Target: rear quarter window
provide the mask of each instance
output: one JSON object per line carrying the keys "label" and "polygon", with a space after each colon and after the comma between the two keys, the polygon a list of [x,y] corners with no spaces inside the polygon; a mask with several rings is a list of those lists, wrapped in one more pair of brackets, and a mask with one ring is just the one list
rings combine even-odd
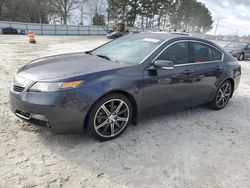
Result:
{"label": "rear quarter window", "polygon": [[222,53],[218,50],[214,48],[213,49],[213,60],[215,61],[223,59],[222,58]]}

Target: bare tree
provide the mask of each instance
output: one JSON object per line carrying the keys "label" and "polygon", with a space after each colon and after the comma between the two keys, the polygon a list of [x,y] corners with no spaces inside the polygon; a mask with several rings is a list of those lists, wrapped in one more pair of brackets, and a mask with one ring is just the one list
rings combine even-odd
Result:
{"label": "bare tree", "polygon": [[53,0],[0,0],[0,20],[20,21],[24,22],[41,23],[48,23],[48,18],[51,13],[52,15],[54,11],[52,10],[49,2]]}
{"label": "bare tree", "polygon": [[80,25],[83,25],[83,18],[85,11],[86,7],[85,9],[85,4],[90,0],[81,0],[79,8],[80,12]]}
{"label": "bare tree", "polygon": [[52,3],[51,4],[54,8],[57,14],[60,14],[61,22],[61,23],[66,24],[67,24],[67,19],[69,18],[70,14],[73,10],[78,9],[81,5],[82,0],[54,0],[50,2]]}
{"label": "bare tree", "polygon": [[106,0],[88,0],[85,5],[85,6],[83,10],[83,15],[85,15],[91,19],[93,23],[93,18],[97,16],[100,17],[105,18],[106,13],[107,9],[107,5]]}

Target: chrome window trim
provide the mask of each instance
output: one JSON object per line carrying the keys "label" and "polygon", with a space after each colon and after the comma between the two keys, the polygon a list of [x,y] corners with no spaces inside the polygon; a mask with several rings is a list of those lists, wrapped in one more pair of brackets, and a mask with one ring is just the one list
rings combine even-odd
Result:
{"label": "chrome window trim", "polygon": [[[197,64],[195,65],[201,64],[208,63],[223,62],[225,54],[224,56],[224,54],[221,50],[214,46],[208,43],[201,41],[189,39],[190,40],[179,40],[171,43],[164,48],[153,60],[153,62],[168,48],[174,44],[182,42],[191,42],[200,43],[210,46],[210,47],[215,49],[219,51],[220,53],[221,51],[222,56],[223,57],[219,60],[206,61],[198,63],[196,62],[185,63],[183,64],[174,65],[174,67],[184,66],[188,65],[192,65]],[[151,55],[165,43],[166,41],[164,42],[156,49],[145,58],[145,59],[149,57]],[[143,60],[144,62],[144,59]]]}
{"label": "chrome window trim", "polygon": [[202,62],[198,63],[199,62],[195,63],[190,63],[180,64],[174,65],[174,67],[178,67],[190,65],[199,65],[211,63],[221,62],[223,61],[204,61],[206,62]]}

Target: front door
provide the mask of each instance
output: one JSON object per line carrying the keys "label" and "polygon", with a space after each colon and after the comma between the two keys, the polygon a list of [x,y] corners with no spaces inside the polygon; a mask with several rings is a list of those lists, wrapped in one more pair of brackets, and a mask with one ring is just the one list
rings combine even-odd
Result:
{"label": "front door", "polygon": [[161,69],[157,68],[152,65],[147,66],[144,71],[144,78],[143,101],[143,108],[146,112],[151,111],[156,111],[166,109],[166,110],[171,109],[177,108],[181,106],[184,106],[191,102],[192,94],[192,87],[193,73],[194,71],[192,67],[188,65],[189,59],[189,46],[188,42],[181,42],[181,41],[172,44],[161,53],[155,60],[162,60],[173,61],[174,65],[173,69],[169,70]]}

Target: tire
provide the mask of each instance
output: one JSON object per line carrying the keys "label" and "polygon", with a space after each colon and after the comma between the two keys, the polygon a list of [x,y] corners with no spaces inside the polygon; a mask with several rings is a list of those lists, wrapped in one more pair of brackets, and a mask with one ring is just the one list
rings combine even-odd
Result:
{"label": "tire", "polygon": [[209,104],[210,108],[217,110],[220,110],[224,108],[228,103],[232,95],[233,89],[232,84],[231,82],[227,80],[228,81],[223,82],[218,89],[214,98]]}
{"label": "tire", "polygon": [[131,103],[127,97],[119,93],[113,93],[115,94],[110,94],[103,97],[96,102],[91,109],[89,113],[88,126],[88,130],[91,136],[95,137],[94,138],[99,140],[104,141],[110,140],[115,138],[118,137],[125,132],[132,119],[132,107]]}
{"label": "tire", "polygon": [[244,55],[245,54],[241,53],[238,58],[239,62],[240,61],[244,60]]}

